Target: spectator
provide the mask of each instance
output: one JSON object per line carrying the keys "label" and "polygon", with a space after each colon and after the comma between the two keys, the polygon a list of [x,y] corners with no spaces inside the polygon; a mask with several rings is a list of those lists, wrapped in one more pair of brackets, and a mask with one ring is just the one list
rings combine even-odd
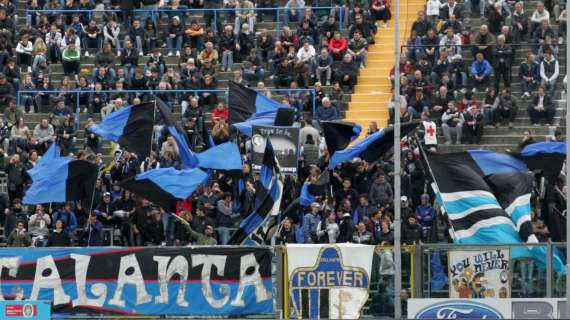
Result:
{"label": "spectator", "polygon": [[499,83],[502,76],[504,85],[505,88],[509,88],[511,84],[511,68],[513,60],[514,54],[513,49],[510,45],[505,43],[506,40],[504,35],[499,35],[497,38],[497,44],[493,48],[494,75],[495,81],[495,88],[498,92],[499,88]]}
{"label": "spectator", "polygon": [[353,56],[355,61],[360,68],[361,69],[365,68],[367,59],[367,53],[368,43],[364,37],[363,39],[361,32],[357,30],[354,34],[354,38],[349,41],[347,52]]}
{"label": "spectator", "polygon": [[78,76],[80,72],[80,51],[76,48],[74,42],[66,47],[63,51],[62,56],[62,63],[65,75],[73,75],[78,82]]}
{"label": "spectator", "polygon": [[100,50],[102,41],[102,33],[101,29],[97,25],[96,19],[91,19],[88,24],[83,30],[84,34],[82,42],[84,47],[84,52],[87,57],[90,55],[89,49],[94,49],[98,52]]}
{"label": "spectator", "polygon": [[337,238],[339,237],[340,231],[338,224],[336,222],[336,214],[333,212],[328,212],[326,215],[326,219],[319,222],[317,226],[317,236],[319,240],[319,243],[331,243],[333,244],[337,242]]}
{"label": "spectator", "polygon": [[107,22],[103,28],[103,39],[104,43],[108,43],[109,44],[116,49],[117,56],[120,56],[122,47],[119,37],[121,29],[115,18],[110,18]]}
{"label": "spectator", "polygon": [[198,245],[202,245],[213,246],[217,244],[217,241],[214,236],[214,228],[210,225],[206,225],[202,234],[193,230],[189,224],[185,224],[185,228],[192,238],[196,240],[196,244]]}
{"label": "spectator", "polygon": [[540,70],[542,66],[535,61],[535,56],[532,52],[528,52],[526,61],[521,64],[519,70],[519,76],[521,80],[520,84],[522,93],[522,98],[528,98],[531,96],[531,92],[535,90],[541,78],[541,74]]}
{"label": "spectator", "polygon": [[221,65],[222,71],[227,72],[231,71],[234,61],[234,54],[239,46],[236,42],[235,36],[232,30],[231,25],[226,25],[220,40],[220,48],[222,52],[222,60]]}
{"label": "spectator", "polygon": [[18,221],[15,229],[11,232],[10,232],[6,242],[8,247],[28,247],[32,244],[30,236],[26,231],[25,226],[25,221]]}
{"label": "spectator", "polygon": [[97,218],[97,213],[91,213],[84,229],[84,233],[83,234],[85,246],[90,247],[95,247],[103,245],[103,236],[102,232],[103,230],[103,226]]}
{"label": "spectator", "polygon": [[168,56],[173,56],[173,50],[176,50],[176,56],[180,58],[180,52],[182,49],[184,30],[184,28],[178,16],[173,16],[167,28],[167,36]]}
{"label": "spectator", "polygon": [[484,59],[483,53],[477,53],[476,60],[472,63],[471,68],[471,73],[473,81],[474,88],[480,87],[484,87],[488,85],[492,71],[491,65],[488,60]]}
{"label": "spectator", "polygon": [[298,23],[301,24],[303,20],[304,14],[305,1],[303,0],[289,0],[285,5],[284,20],[285,25],[288,25],[291,20],[293,20]]}
{"label": "spectator", "polygon": [[533,34],[534,32],[542,22],[543,21],[548,21],[550,20],[550,16],[549,12],[545,9],[545,6],[543,2],[537,2],[536,7],[536,8],[530,18],[531,25],[530,26],[530,33]]}
{"label": "spectator", "polygon": [[335,120],[339,119],[339,114],[338,110],[336,106],[332,105],[332,103],[328,97],[324,97],[322,101],[322,105],[317,108],[316,115],[316,119],[322,121],[328,121]]}
{"label": "spectator", "polygon": [[17,55],[16,54],[17,62],[18,66],[26,68],[28,73],[32,72],[31,65],[32,67],[32,54],[33,48],[32,43],[29,39],[28,34],[22,34],[18,43],[16,47],[16,51]]}
{"label": "spectator", "polygon": [[299,243],[299,240],[297,226],[293,224],[292,220],[287,217],[283,221],[276,236],[276,243],[283,245],[290,243],[294,244],[295,243]]}
{"label": "spectator", "polygon": [[421,226],[418,222],[417,218],[415,214],[412,214],[407,216],[406,220],[402,227],[402,241],[407,244],[411,244],[418,243],[422,238],[422,230]]}
{"label": "spectator", "polygon": [[247,0],[238,0],[236,7],[235,16],[235,22],[234,31],[237,36],[240,31],[240,27],[245,23],[249,24],[249,28],[253,33],[254,29],[255,17],[256,15],[254,10],[254,5],[251,1]]}
{"label": "spectator", "polygon": [[372,235],[367,229],[366,231],[366,226],[364,222],[359,222],[356,226],[356,231],[354,232],[352,241],[353,243],[362,244],[372,244]]}
{"label": "spectator", "polygon": [[492,60],[492,47],[495,43],[495,37],[490,33],[487,25],[481,25],[479,32],[475,37],[472,49],[472,55],[475,56],[479,53],[483,54],[483,57],[488,60]]}
{"label": "spectator", "polygon": [[483,115],[478,109],[476,104],[474,104],[464,112],[464,122],[463,127],[465,132],[466,138],[468,144],[480,144],[483,133],[483,122],[484,120]]}
{"label": "spectator", "polygon": [[30,235],[35,246],[44,246],[47,240],[47,237],[49,233],[49,227],[51,223],[51,217],[44,211],[44,207],[41,205],[36,205],[34,214],[30,216],[28,224]]}
{"label": "spectator", "polygon": [[[72,205],[68,201],[61,209],[57,210],[53,216],[53,220],[57,222],[60,221],[62,222],[62,228],[66,233],[73,236],[78,226],[76,214],[71,209]],[[57,223],[56,226],[57,229]]]}
{"label": "spectator", "polygon": [[378,207],[382,207],[388,204],[392,203],[393,194],[392,186],[387,182],[384,174],[380,174],[374,181],[370,189],[369,195],[370,203],[374,206]]}
{"label": "spectator", "polygon": [[341,85],[345,93],[352,93],[353,89],[356,84],[356,79],[358,71],[355,66],[351,55],[346,53],[341,64],[335,71],[336,79]]}
{"label": "spectator", "polygon": [[428,194],[422,194],[420,199],[422,199],[420,203],[416,208],[415,214],[417,219],[421,226],[425,229],[431,228],[436,217],[436,212],[430,202],[430,198]]}
{"label": "spectator", "polygon": [[230,238],[230,232],[229,228],[233,227],[233,223],[232,219],[234,218],[233,209],[232,211],[233,206],[232,195],[229,193],[225,193],[222,199],[218,201],[216,206],[217,212],[216,216],[217,224],[217,230],[220,241],[220,244],[225,245],[227,244]]}
{"label": "spectator", "polygon": [[448,110],[443,114],[442,119],[442,128],[446,140],[445,144],[452,144],[452,135],[456,135],[456,144],[461,144],[462,128],[465,120],[463,114],[457,110],[454,102],[450,101],[448,105]]}
{"label": "spectator", "polygon": [[344,36],[343,37],[339,31],[335,31],[334,34],[333,38],[330,39],[329,44],[329,50],[333,58],[333,60],[337,61],[341,61],[343,58],[345,54],[347,47],[347,40]]}
{"label": "spectator", "polygon": [[546,95],[546,91],[545,87],[541,85],[538,89],[538,93],[533,99],[527,110],[533,126],[540,126],[539,122],[542,117],[546,125],[546,126],[550,126],[556,111],[554,105],[550,96]]}
{"label": "spectator", "polygon": [[141,26],[141,20],[137,19],[134,19],[130,29],[127,33],[125,40],[125,46],[127,42],[127,38],[131,43],[132,41],[133,46],[137,51],[140,56],[144,55],[147,35],[146,29]]}
{"label": "spectator", "polygon": [[354,233],[355,233],[355,228],[354,224],[353,219],[350,213],[347,212],[342,215],[342,218],[340,222],[339,229],[339,235],[337,239],[337,243],[343,243],[352,242]]}
{"label": "spectator", "polygon": [[144,230],[144,236],[147,242],[151,245],[160,245],[164,243],[165,239],[165,227],[161,216],[162,214],[161,210],[157,208],[153,208],[151,211],[151,215],[149,220],[146,225],[146,230]]}
{"label": "spectator", "polygon": [[370,10],[372,14],[374,22],[375,21],[382,20],[384,29],[388,27],[387,21],[392,18],[391,17],[391,1],[389,0],[372,0]]}
{"label": "spectator", "polygon": [[316,202],[311,204],[309,212],[304,215],[303,222],[303,227],[304,237],[305,243],[318,243],[318,238],[317,234],[318,226],[321,221],[321,217],[320,215],[321,211],[320,204]]}
{"label": "spectator", "polygon": [[559,62],[554,56],[551,49],[546,49],[544,53],[544,58],[540,64],[540,70],[541,84],[548,93],[548,97],[554,97],[556,86],[556,82],[559,76]]}
{"label": "spectator", "polygon": [[511,89],[505,88],[502,93],[501,97],[499,99],[499,103],[497,107],[496,118],[496,122],[495,126],[498,127],[500,123],[504,122],[502,121],[507,119],[509,129],[513,129],[513,122],[517,116],[518,110],[518,105],[516,99],[512,96]]}
{"label": "spectator", "polygon": [[53,219],[56,221],[54,229],[50,233],[47,242],[46,247],[67,247],[71,246],[71,241],[69,233],[65,230],[65,226],[64,222],[60,219]]}
{"label": "spectator", "polygon": [[378,244],[381,246],[386,246],[393,245],[394,241],[394,236],[392,230],[391,230],[389,222],[385,220],[382,220],[381,225],[380,223],[381,228],[379,233],[377,233],[376,242]]}

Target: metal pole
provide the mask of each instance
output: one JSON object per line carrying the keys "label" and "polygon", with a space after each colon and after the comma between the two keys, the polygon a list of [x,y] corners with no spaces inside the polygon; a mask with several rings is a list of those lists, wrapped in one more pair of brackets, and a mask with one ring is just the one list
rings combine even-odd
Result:
{"label": "metal pole", "polygon": [[[566,165],[566,209],[568,213],[570,206],[570,166],[568,160],[568,154],[570,154],[570,144],[568,140],[570,136],[570,101],[568,98],[568,89],[566,89],[566,121],[565,125],[566,129],[566,152],[567,156]],[[566,259],[567,263],[566,268],[566,316],[568,317],[570,313],[570,263],[568,259]],[[570,38],[570,33],[566,32],[566,73],[568,73],[568,64],[570,60],[570,52],[569,48]],[[567,216],[567,221],[566,225],[567,231],[567,237],[566,241],[567,257],[570,252],[570,243],[568,233],[570,230],[570,220]],[[567,14],[566,19],[567,25],[570,25],[570,15]]]}
{"label": "metal pole", "polygon": [[401,292],[402,288],[401,238],[401,172],[400,117],[400,35],[399,31],[400,23],[400,0],[395,0],[394,29],[394,48],[395,52],[394,57],[395,68],[394,87],[394,153],[394,184],[395,194],[394,204],[395,208],[394,231],[394,237],[395,273],[394,294],[395,318],[398,319],[402,318]]}

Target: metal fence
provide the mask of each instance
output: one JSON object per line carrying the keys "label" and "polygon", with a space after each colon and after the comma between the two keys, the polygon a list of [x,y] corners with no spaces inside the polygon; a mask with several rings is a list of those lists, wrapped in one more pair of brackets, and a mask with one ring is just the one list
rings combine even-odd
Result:
{"label": "metal fence", "polygon": [[[94,9],[90,10],[86,9],[26,9],[26,16],[36,13],[49,14],[71,14],[75,13],[82,14],[86,14],[91,18],[94,14],[107,12],[120,14],[130,13],[141,16],[146,16],[151,18],[156,23],[163,13],[170,16],[172,12],[194,15],[209,15],[213,21],[212,27],[217,33],[221,23],[229,23],[233,25],[234,21],[228,21],[228,17],[235,14],[238,11],[244,12],[249,11],[255,12],[255,15],[266,14],[275,16],[275,26],[276,34],[280,35],[282,26],[288,25],[288,22],[293,21],[289,19],[289,12],[292,10],[285,7],[276,7],[272,8],[258,7],[250,9],[220,8],[183,8],[173,9],[166,7],[158,7],[154,8],[143,8],[130,10],[108,9]],[[342,32],[348,27],[348,20],[349,8],[344,6],[327,6],[311,7],[307,6],[293,9],[302,15],[306,8],[311,8],[318,18],[333,15],[338,18],[340,31]],[[242,21],[243,24],[248,21]]]}

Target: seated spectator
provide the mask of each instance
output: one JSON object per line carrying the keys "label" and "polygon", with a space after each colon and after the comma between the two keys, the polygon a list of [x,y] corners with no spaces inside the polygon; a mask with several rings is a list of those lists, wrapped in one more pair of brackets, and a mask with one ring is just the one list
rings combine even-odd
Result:
{"label": "seated spectator", "polygon": [[335,77],[335,81],[338,81],[341,85],[345,93],[352,93],[353,89],[356,84],[357,79],[356,79],[358,71],[355,66],[351,54],[346,54],[343,59],[339,67],[334,71]]}
{"label": "seated spectator", "polygon": [[28,226],[31,238],[35,245],[36,246],[44,246],[47,240],[49,232],[49,227],[51,223],[51,217],[44,211],[44,207],[41,205],[35,205],[35,212],[30,218],[28,222]]}
{"label": "seated spectator", "polygon": [[103,27],[103,42],[111,45],[117,52],[117,56],[120,56],[122,47],[119,37],[121,29],[120,25],[117,23],[116,19],[112,18],[111,17]]}
{"label": "seated spectator", "polygon": [[391,18],[391,0],[372,0],[371,3],[370,10],[373,17],[373,21],[375,22],[382,19],[384,29],[388,27],[387,21]]}
{"label": "seated spectator", "polygon": [[145,46],[146,46],[147,33],[145,29],[141,25],[141,21],[138,19],[134,19],[130,28],[126,35],[125,41],[125,45],[127,40],[127,39],[132,42],[133,46],[137,51],[140,57],[142,56],[146,50]]}
{"label": "seated spectator", "polygon": [[362,37],[362,33],[358,30],[354,34],[354,38],[349,41],[347,52],[353,56],[355,61],[359,67],[361,69],[365,68],[368,55],[367,48],[368,50],[368,43],[366,39]]}
{"label": "seated spectator", "polygon": [[45,44],[47,48],[47,58],[49,62],[53,63],[59,61],[60,55],[61,55],[60,46],[62,39],[62,35],[56,25],[53,23],[50,27],[50,32],[46,34],[45,39]]}
{"label": "seated spectator", "polygon": [[527,55],[527,59],[520,66],[519,70],[520,84],[523,98],[530,98],[531,94],[536,88],[538,84],[541,79],[541,74],[540,70],[542,65],[535,61],[535,55],[530,51]]}
{"label": "seated spectator", "polygon": [[490,80],[490,77],[492,73],[492,69],[490,64],[488,60],[484,59],[483,53],[477,53],[476,60],[472,63],[471,68],[471,74],[473,82],[473,86],[476,88],[484,87],[488,85]]}
{"label": "seated spectator", "polygon": [[330,39],[329,44],[329,50],[331,55],[335,61],[340,61],[342,60],[344,55],[347,48],[347,39],[343,36],[341,34],[338,30],[334,34],[333,38]]}
{"label": "seated spectator", "polygon": [[551,126],[556,110],[554,105],[550,96],[546,95],[546,91],[545,87],[541,85],[538,89],[537,95],[532,99],[532,101],[527,109],[528,114],[531,119],[531,123],[535,126],[540,126],[539,122],[542,118],[547,126]]}
{"label": "seated spectator", "polygon": [[[107,93],[102,91],[103,89],[101,82],[96,82],[94,87],[94,91],[89,95],[89,99],[88,110],[89,114],[92,115],[96,113],[100,113],[102,108],[107,104],[108,100]],[[135,74],[135,80],[137,79]]]}
{"label": "seated spectator", "polygon": [[442,129],[446,140],[445,144],[452,144],[452,135],[455,135],[456,139],[456,144],[461,144],[462,128],[465,120],[463,114],[457,110],[454,102],[450,101],[448,104],[448,109],[442,116]]}
{"label": "seated spectator", "polygon": [[78,76],[80,72],[80,53],[79,49],[74,46],[76,45],[72,43],[66,47],[63,51],[62,56],[62,64],[64,71],[64,75],[73,75],[77,82]]}
{"label": "seated spectator", "polygon": [[234,31],[236,35],[241,31],[240,28],[245,22],[249,25],[249,29],[253,32],[254,30],[254,26],[256,14],[254,10],[254,5],[251,1],[247,0],[238,0],[236,5],[235,16],[235,22]]}
{"label": "seated spectator", "polygon": [[500,97],[496,112],[496,122],[495,126],[498,127],[501,122],[502,124],[505,119],[508,123],[508,126],[511,130],[513,127],[513,122],[517,115],[518,111],[518,105],[516,99],[512,96],[511,89],[505,88],[502,93],[501,97]]}
{"label": "seated spectator", "polygon": [[540,1],[536,3],[536,8],[533,12],[530,18],[530,34],[534,34],[535,31],[543,21],[548,21],[550,20],[550,16],[549,12],[545,9],[545,3]]}
{"label": "seated spectator", "polygon": [[19,66],[28,72],[32,72],[31,65],[32,67],[32,56],[33,46],[31,40],[30,42],[28,34],[22,34],[20,37],[20,41],[18,41],[16,48],[16,55],[18,67]]}
{"label": "seated spectator", "polygon": [[183,40],[184,32],[184,27],[181,22],[179,16],[173,16],[170,21],[167,27],[167,33],[166,38],[168,50],[168,56],[173,56],[173,50],[176,50],[176,56],[179,57],[182,49]]}
{"label": "seated spectator", "polygon": [[222,55],[221,70],[225,72],[231,71],[233,66],[234,60],[234,56],[237,51],[239,46],[237,42],[234,34],[232,30],[232,25],[226,25],[220,39],[220,50],[222,51]]}
{"label": "seated spectator", "polygon": [[483,133],[484,116],[479,110],[476,104],[474,104],[463,113],[464,120],[463,127],[465,132],[466,140],[467,144],[480,144]]}
{"label": "seated spectator", "polygon": [[282,59],[275,69],[275,72],[273,76],[273,81],[276,88],[283,88],[283,87],[287,88],[292,81],[294,81],[295,76],[294,71],[294,62],[291,62],[287,59]]}
{"label": "seated spectator", "polygon": [[206,61],[210,61],[213,65],[217,65],[219,57],[218,52],[214,47],[212,42],[206,42],[205,45],[205,49],[201,51],[197,58],[200,63],[202,64]]}
{"label": "seated spectator", "polygon": [[482,53],[485,59],[492,60],[492,47],[495,43],[495,39],[494,35],[490,33],[487,25],[481,25],[479,32],[475,37],[473,42],[474,46],[472,48],[472,55],[475,56],[479,53]]}
{"label": "seated spectator", "polygon": [[95,19],[91,19],[88,24],[84,29],[84,33],[82,43],[84,47],[83,48],[85,52],[85,56],[89,57],[90,53],[89,50],[92,49],[99,51],[101,47],[102,37],[102,33],[101,29],[97,26],[97,22]]}
{"label": "seated spectator", "polygon": [[511,16],[512,26],[513,39],[513,43],[517,44],[526,39],[528,33],[529,23],[529,18],[527,14],[523,8],[523,2],[517,2],[514,7],[515,9]]}
{"label": "seated spectator", "polygon": [[316,113],[316,119],[320,121],[327,121],[336,120],[340,118],[340,116],[338,110],[336,106],[332,105],[332,103],[328,97],[324,97],[322,101],[322,105],[317,108]]}
{"label": "seated spectator", "polygon": [[424,95],[422,88],[419,87],[415,89],[415,95],[410,98],[410,102],[408,104],[407,110],[412,116],[412,117],[417,119],[420,118],[421,113],[429,111],[431,108],[431,103],[429,99]]}
{"label": "seated spectator", "polygon": [[242,70],[242,74],[245,80],[248,82],[249,86],[253,86],[265,78],[265,70],[263,66],[263,63],[258,54],[258,52],[254,47],[250,52],[248,56],[244,58]]}
{"label": "seated spectator", "polygon": [[250,29],[248,25],[244,23],[239,34],[237,38],[237,42],[238,46],[237,47],[239,55],[239,61],[243,61],[244,58],[249,55],[249,53],[255,46],[255,35]]}
{"label": "seated spectator", "polygon": [[559,76],[559,61],[555,58],[551,49],[547,49],[544,53],[544,58],[540,64],[540,70],[541,84],[547,92],[550,98],[554,97],[556,86],[556,82]]}
{"label": "seated spectator", "polygon": [[33,131],[33,135],[30,144],[41,154],[43,154],[55,140],[55,132],[53,126],[49,123],[47,118],[42,118],[39,124],[36,125]]}

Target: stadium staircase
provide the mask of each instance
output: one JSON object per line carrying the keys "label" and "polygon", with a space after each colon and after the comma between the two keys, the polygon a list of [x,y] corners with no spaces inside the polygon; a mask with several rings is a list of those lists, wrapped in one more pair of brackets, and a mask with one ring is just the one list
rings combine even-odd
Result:
{"label": "stadium staircase", "polygon": [[[368,53],[368,62],[366,67],[361,71],[346,114],[346,119],[360,124],[363,128],[367,128],[371,121],[376,121],[381,128],[386,126],[389,118],[388,111],[388,107],[391,94],[391,83],[388,76],[390,71],[394,65],[394,39],[395,35],[394,22],[392,18],[385,29],[381,21],[378,22],[378,31],[375,37],[375,44],[369,46]],[[400,43],[404,43],[409,35],[412,24],[416,17],[418,11],[422,10],[425,4],[425,0],[400,0]],[[364,135],[367,130],[363,130]],[[392,12],[394,16],[394,10]]]}

